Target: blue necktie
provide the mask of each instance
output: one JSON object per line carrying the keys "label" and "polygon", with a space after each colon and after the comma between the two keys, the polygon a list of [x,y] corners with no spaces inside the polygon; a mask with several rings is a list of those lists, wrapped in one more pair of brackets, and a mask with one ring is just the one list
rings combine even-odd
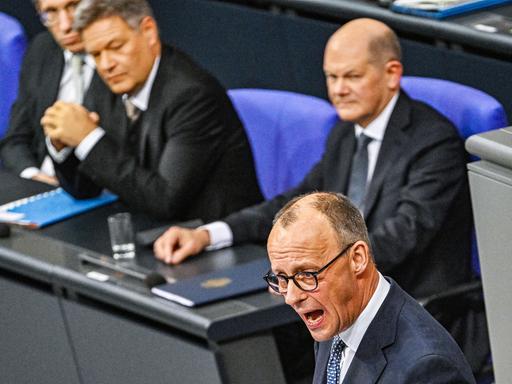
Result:
{"label": "blue necktie", "polygon": [[366,190],[366,186],[368,171],[368,153],[367,146],[373,139],[361,133],[357,139],[357,145],[352,160],[350,177],[348,186],[347,197],[353,202],[355,206],[362,210]]}
{"label": "blue necktie", "polygon": [[341,367],[340,366],[342,354],[345,347],[346,346],[339,336],[336,336],[333,341],[331,348],[329,359],[327,367],[327,384],[339,384]]}

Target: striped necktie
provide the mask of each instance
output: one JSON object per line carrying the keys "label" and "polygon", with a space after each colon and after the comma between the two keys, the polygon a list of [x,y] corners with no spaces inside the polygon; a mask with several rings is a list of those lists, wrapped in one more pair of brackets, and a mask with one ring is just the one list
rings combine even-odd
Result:
{"label": "striped necktie", "polygon": [[341,359],[343,351],[346,345],[339,336],[335,336],[332,344],[329,358],[327,368],[327,384],[339,384],[340,379],[341,363]]}

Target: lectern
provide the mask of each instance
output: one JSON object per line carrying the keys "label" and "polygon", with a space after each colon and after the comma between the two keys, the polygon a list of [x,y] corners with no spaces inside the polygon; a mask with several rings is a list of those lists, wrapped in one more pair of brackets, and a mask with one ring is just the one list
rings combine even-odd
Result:
{"label": "lectern", "polygon": [[485,302],[496,383],[508,383],[512,375],[512,324],[511,320],[512,316],[512,126],[472,136],[466,142],[466,149],[472,154],[478,156],[481,160],[468,164],[469,177],[480,261]]}

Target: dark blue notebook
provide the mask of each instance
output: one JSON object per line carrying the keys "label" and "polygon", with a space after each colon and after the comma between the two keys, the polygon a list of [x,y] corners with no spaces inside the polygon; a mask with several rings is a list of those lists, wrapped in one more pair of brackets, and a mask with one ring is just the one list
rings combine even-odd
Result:
{"label": "dark blue notebook", "polygon": [[204,274],[178,281],[174,283],[168,283],[156,286],[150,290],[156,295],[189,307],[197,306],[250,293],[267,289],[267,285],[263,278],[270,266],[268,259],[263,258],[254,261],[235,266],[231,268]]}
{"label": "dark blue notebook", "polygon": [[70,195],[61,188],[58,188],[53,190],[25,198],[0,206],[0,221],[26,226],[32,228],[40,228],[93,209],[100,206],[105,205],[117,200],[117,196],[109,192],[104,192],[99,196],[94,198],[77,200]]}
{"label": "dark blue notebook", "polygon": [[421,0],[397,0],[392,4],[390,9],[395,12],[430,18],[439,19],[462,14],[494,6],[511,3],[511,0],[461,0],[457,1]]}

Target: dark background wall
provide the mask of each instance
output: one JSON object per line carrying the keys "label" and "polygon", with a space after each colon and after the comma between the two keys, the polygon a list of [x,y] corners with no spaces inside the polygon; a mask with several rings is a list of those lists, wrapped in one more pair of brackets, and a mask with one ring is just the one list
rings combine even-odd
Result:
{"label": "dark background wall", "polygon": [[[292,12],[283,12],[272,9],[260,9],[247,5],[208,0],[150,0],[160,27],[163,40],[178,46],[190,54],[200,63],[216,75],[227,88],[252,87],[285,89],[325,97],[325,89],[322,68],[323,48],[328,37],[344,20],[327,20],[315,17],[298,16]],[[512,64],[507,60],[450,48],[416,35],[405,34],[398,31],[403,47],[406,74],[444,78],[479,88],[497,98],[504,106],[510,116],[512,116],[512,93],[510,89]],[[30,37],[43,29],[34,10],[31,0],[3,0],[0,4],[0,10],[20,19]]]}

